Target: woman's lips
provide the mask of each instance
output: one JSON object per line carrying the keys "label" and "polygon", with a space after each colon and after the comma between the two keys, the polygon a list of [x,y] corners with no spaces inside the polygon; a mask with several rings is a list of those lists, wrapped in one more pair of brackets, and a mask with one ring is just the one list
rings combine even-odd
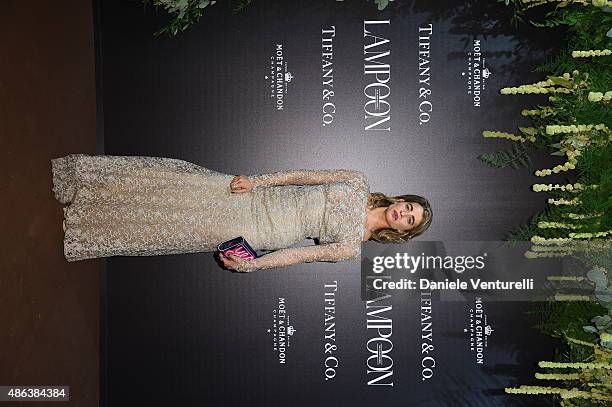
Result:
{"label": "woman's lips", "polygon": [[394,210],[393,214],[393,218],[396,222],[397,221],[398,217],[397,211]]}

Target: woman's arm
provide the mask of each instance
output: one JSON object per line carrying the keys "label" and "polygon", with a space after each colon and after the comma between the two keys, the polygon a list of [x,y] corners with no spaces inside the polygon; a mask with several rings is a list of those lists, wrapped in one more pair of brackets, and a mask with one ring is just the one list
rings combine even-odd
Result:
{"label": "woman's arm", "polygon": [[267,174],[254,175],[249,177],[242,175],[234,177],[230,184],[230,191],[233,193],[243,193],[250,192],[255,188],[264,186],[283,185],[309,185],[326,184],[340,182],[345,182],[357,190],[368,190],[368,185],[367,180],[364,174],[358,171],[342,170],[296,170],[292,171],[283,171]]}
{"label": "woman's arm", "polygon": [[236,256],[232,256],[233,269],[242,272],[248,272],[260,269],[265,269],[290,266],[296,264],[320,261],[333,262],[354,258],[360,254],[360,242],[352,243],[334,243],[284,249],[278,250],[258,258],[249,261],[241,259]]}
{"label": "woman's arm", "polygon": [[360,171],[340,170],[295,170],[293,171],[281,171],[273,173],[250,176],[249,179],[254,187],[274,185],[310,185],[325,184],[339,182],[350,182],[367,183],[366,177]]}

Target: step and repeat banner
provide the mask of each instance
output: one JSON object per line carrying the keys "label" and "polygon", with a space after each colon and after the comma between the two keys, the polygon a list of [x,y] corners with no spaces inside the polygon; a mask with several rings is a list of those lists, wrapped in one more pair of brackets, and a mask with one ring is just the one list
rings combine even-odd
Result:
{"label": "step and repeat banner", "polygon": [[546,405],[547,400],[504,394],[504,387],[530,383],[537,361],[552,357],[553,342],[533,328],[539,320],[530,301],[550,298],[546,277],[563,272],[563,265],[548,259],[525,259],[528,244],[504,244],[504,237],[544,207],[544,202],[529,190],[535,179],[529,168],[491,168],[477,157],[512,147],[503,140],[484,139],[483,130],[512,132],[521,124],[520,110],[542,99],[499,95],[499,88],[541,80],[532,69],[549,55],[544,39],[527,29],[511,26],[511,12],[501,3],[490,1],[393,2],[380,12],[373,2],[324,0],[299,2],[255,0],[238,12],[223,1],[207,6],[199,23],[175,37],[152,35],[166,23],[163,11],[136,1],[101,1],[98,29],[105,154],[179,158],[225,174],[250,175],[297,169],[351,169],[366,174],[370,190],[391,196],[413,194],[427,197],[434,213],[430,229],[406,245],[363,243],[361,257],[336,263],[308,263],[248,273],[233,273],[221,268],[211,252],[147,257],[114,257],[107,260],[105,385],[108,405],[161,404],[283,405],[494,406]]}

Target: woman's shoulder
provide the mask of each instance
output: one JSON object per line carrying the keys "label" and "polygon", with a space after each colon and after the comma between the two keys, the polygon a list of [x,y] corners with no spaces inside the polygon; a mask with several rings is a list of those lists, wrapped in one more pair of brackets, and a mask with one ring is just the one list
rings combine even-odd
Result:
{"label": "woman's shoulder", "polygon": [[341,171],[345,171],[344,183],[348,185],[353,189],[360,192],[369,192],[369,185],[368,180],[366,176],[363,172],[356,170],[338,170]]}

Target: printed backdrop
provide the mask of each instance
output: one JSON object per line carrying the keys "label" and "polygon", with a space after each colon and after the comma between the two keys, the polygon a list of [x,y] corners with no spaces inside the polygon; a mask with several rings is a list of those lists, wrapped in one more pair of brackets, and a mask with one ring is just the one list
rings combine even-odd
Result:
{"label": "printed backdrop", "polygon": [[[493,169],[476,158],[481,154],[511,147],[505,142],[482,138],[482,130],[515,131],[526,99],[498,95],[499,88],[540,80],[531,70],[549,54],[543,40],[527,29],[511,27],[507,8],[493,1],[396,2],[380,13],[371,2],[322,0],[298,2],[256,0],[240,13],[233,13],[228,1],[209,6],[198,24],[175,38],[152,36],[165,22],[165,14],[137,1],[100,1],[97,17],[102,128],[100,135],[105,154],[161,156],[184,159],[220,172],[245,175],[289,169],[357,169],[367,174],[372,192],[426,195],[435,212],[432,227],[418,240],[437,241],[499,240],[545,206],[529,189],[535,178],[529,169]],[[526,314],[531,305],[523,302],[485,302],[488,319],[495,322],[484,365],[475,365],[464,334],[466,315],[477,305],[474,298],[462,303],[440,302],[435,304],[436,366],[430,379],[422,380],[420,300],[393,297],[393,385],[368,385],[366,307],[360,296],[360,262],[305,264],[243,275],[222,270],[209,253],[107,260],[102,392],[105,405],[200,403],[283,405],[352,405],[487,406],[538,405],[546,400],[504,395],[503,387],[530,381],[535,361],[551,356],[552,343],[532,328],[536,317]],[[325,336],[333,329],[336,349],[325,349]]]}

